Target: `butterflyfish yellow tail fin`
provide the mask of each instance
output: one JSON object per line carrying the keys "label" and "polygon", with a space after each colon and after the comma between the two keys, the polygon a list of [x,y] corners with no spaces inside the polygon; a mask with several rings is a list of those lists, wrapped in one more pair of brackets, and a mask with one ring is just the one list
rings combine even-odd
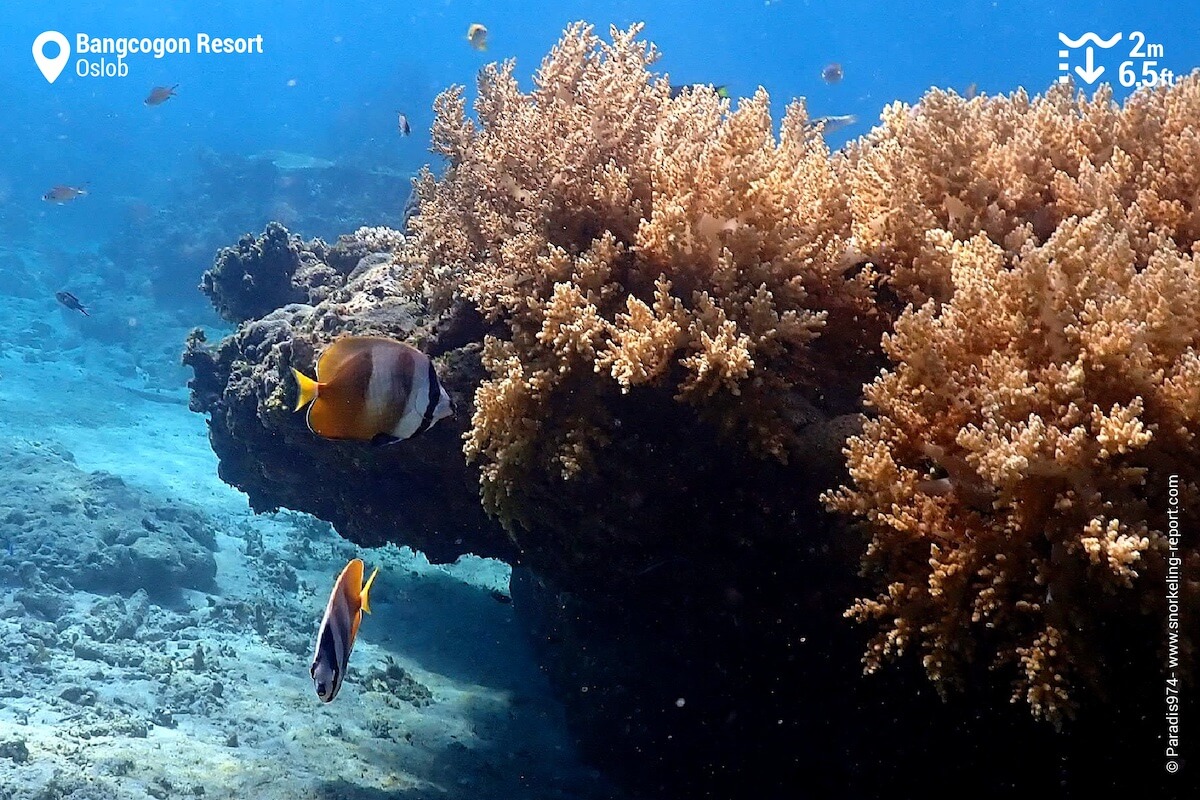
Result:
{"label": "butterflyfish yellow tail fin", "polygon": [[293,412],[298,412],[316,399],[318,392],[318,383],[292,367],[292,372],[297,383],[298,391],[298,398]]}
{"label": "butterflyfish yellow tail fin", "polygon": [[369,602],[369,592],[380,569],[375,568],[363,587],[360,593],[360,600],[361,608],[367,615],[371,613]]}

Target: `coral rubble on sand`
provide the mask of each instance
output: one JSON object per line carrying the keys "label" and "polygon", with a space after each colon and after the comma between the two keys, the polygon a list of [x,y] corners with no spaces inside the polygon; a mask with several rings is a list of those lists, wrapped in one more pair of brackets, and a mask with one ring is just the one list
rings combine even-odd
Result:
{"label": "coral rubble on sand", "polygon": [[[493,633],[509,624],[513,607],[496,603],[491,593],[507,581],[505,567],[477,559],[438,569],[417,554],[391,547],[364,553],[344,542],[324,523],[293,513],[251,519],[242,512],[211,514],[176,496],[166,500],[108,473],[82,471],[61,444],[5,439],[0,448],[0,612],[0,796],[14,800],[242,796],[264,800],[408,790],[450,798],[472,796],[613,798],[616,791],[575,767],[546,690],[518,637],[499,641]],[[382,568],[371,618],[360,635],[346,686],[334,705],[319,702],[307,672],[316,627],[331,579],[352,554]],[[460,637],[447,641],[437,615],[450,614]],[[499,667],[498,674],[485,674],[480,664]]]}
{"label": "coral rubble on sand", "polygon": [[[54,447],[24,449],[0,444],[0,457],[7,466],[0,481],[0,541],[9,553],[0,569],[0,581],[23,586],[14,599],[50,618],[57,616],[56,610],[67,601],[67,591],[74,588],[97,592],[127,592],[144,587],[159,601],[171,601],[181,589],[211,589],[217,568],[212,554],[216,542],[205,518],[186,506],[157,499],[147,493],[127,486],[119,477],[101,472],[86,474],[74,468],[72,455]],[[47,536],[50,531],[70,531],[68,537]]]}

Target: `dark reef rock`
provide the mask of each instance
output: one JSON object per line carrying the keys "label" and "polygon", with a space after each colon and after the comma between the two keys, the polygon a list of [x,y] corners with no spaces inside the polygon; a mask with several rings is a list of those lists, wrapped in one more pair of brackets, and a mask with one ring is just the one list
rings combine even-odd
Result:
{"label": "dark reef rock", "polygon": [[307,301],[322,288],[339,282],[337,271],[326,265],[327,246],[319,240],[303,243],[279,223],[268,223],[261,236],[244,235],[234,247],[221,248],[212,267],[203,274],[200,288],[209,298],[220,315],[229,322],[236,323],[262,316],[281,306]]}
{"label": "dark reef rock", "polygon": [[[291,264],[296,271],[288,275],[289,304],[241,324],[235,333],[214,347],[207,345],[202,331],[192,332],[183,361],[193,369],[191,409],[211,415],[209,431],[222,479],[246,492],[256,512],[287,508],[311,513],[334,524],[343,536],[362,545],[377,546],[392,540],[420,548],[435,560],[451,560],[464,553],[505,557],[514,554],[510,542],[479,508],[476,473],[463,462],[460,439],[469,421],[465,414],[441,422],[422,436],[385,447],[320,439],[307,428],[304,415],[292,413],[296,392],[290,367],[312,374],[317,353],[338,334],[383,335],[404,339],[434,355],[441,380],[459,408],[468,408],[479,373],[477,344],[447,352],[418,304],[400,299],[391,257],[352,237],[344,237],[331,248],[315,247],[273,224],[252,246],[243,238],[244,251],[254,254],[266,240],[270,259],[237,256],[239,265],[275,270],[278,264]],[[333,264],[312,260],[318,254]]]}

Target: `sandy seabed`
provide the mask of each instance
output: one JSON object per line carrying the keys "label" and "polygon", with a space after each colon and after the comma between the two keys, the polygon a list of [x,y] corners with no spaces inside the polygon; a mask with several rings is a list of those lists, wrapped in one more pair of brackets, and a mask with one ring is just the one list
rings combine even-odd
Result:
{"label": "sandy seabed", "polygon": [[[138,319],[137,347],[100,343],[99,326],[130,323],[129,310],[84,319],[57,307],[50,298],[0,297],[5,327],[0,340],[0,560],[0,800],[112,798],[505,798],[599,798],[619,795],[578,758],[555,701],[507,602],[508,566],[470,557],[439,567],[407,549],[362,550],[339,538],[328,525],[301,514],[253,515],[243,496],[220,481],[202,418],[186,409],[185,372],[173,362],[187,328],[158,326],[150,313]],[[381,569],[343,688],[333,704],[319,702],[308,675],[315,631],[334,578],[354,555]]]}

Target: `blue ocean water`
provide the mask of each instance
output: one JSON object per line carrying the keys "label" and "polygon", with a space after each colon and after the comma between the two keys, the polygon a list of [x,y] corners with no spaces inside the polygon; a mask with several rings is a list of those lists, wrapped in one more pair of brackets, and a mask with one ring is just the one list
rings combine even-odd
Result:
{"label": "blue ocean water", "polygon": [[[778,103],[805,96],[812,116],[854,114],[861,122],[841,136],[861,135],[889,101],[914,101],[930,86],[1004,93],[1020,86],[1039,93],[1058,77],[1058,34],[1141,32],[1165,49],[1159,65],[1185,74],[1198,61],[1200,9],[1189,3],[994,2],[974,0],[943,6],[888,2],[798,2],[794,0],[731,3],[585,2],[498,4],[485,2],[290,4],[286,12],[255,2],[168,3],[147,1],[122,3],[10,3],[0,41],[0,83],[10,111],[0,123],[0,137],[8,155],[0,182],[6,198],[35,207],[45,185],[87,181],[97,187],[86,215],[72,216],[60,235],[97,237],[120,218],[119,198],[140,197],[153,204],[192,167],[198,148],[251,155],[268,149],[297,150],[333,159],[357,155],[396,169],[413,170],[425,163],[432,98],[449,83],[472,85],[476,70],[487,61],[513,57],[525,82],[567,22],[583,18],[603,28],[645,21],[645,33],[663,52],[661,67],[675,81],[726,84],[735,96],[749,95],[762,84]],[[41,79],[29,56],[32,39],[46,29],[100,36],[264,35],[263,54],[130,59],[129,78],[78,79],[72,64],[52,86]],[[140,104],[150,86],[179,83],[180,99],[150,110]],[[490,29],[490,47],[483,53],[466,46],[465,30],[480,20]],[[407,112],[415,135],[402,142],[394,136],[395,110]],[[845,78],[834,86],[822,82],[821,69],[831,61],[843,64]],[[1113,77],[1122,45],[1102,59]]]}
{"label": "blue ocean water", "polygon": [[[568,23],[585,19],[601,30],[643,22],[673,83],[714,83],[740,98],[765,86],[778,116],[791,98],[805,97],[812,117],[853,115],[857,121],[828,138],[833,147],[866,133],[889,102],[915,102],[930,87],[987,93],[1042,92],[1062,75],[1086,67],[1081,47],[1062,59],[1060,36],[1123,34],[1119,46],[1093,54],[1119,99],[1135,89],[1120,84],[1122,61],[1139,81],[1152,69],[1184,74],[1200,65],[1200,3],[1100,3],[966,0],[945,6],[863,0],[716,2],[292,2],[14,2],[0,29],[0,292],[0,445],[21,476],[1,505],[3,675],[25,687],[0,696],[0,797],[173,797],[205,786],[207,797],[623,797],[585,757],[507,605],[507,565],[470,559],[444,570],[407,551],[371,553],[349,546],[327,527],[299,515],[252,516],[240,495],[220,482],[202,418],[189,412],[179,350],[189,327],[225,329],[196,287],[218,248],[279,218],[300,235],[331,240],[362,225],[400,225],[410,177],[433,159],[428,150],[433,99],[452,83],[470,87],[483,64],[513,57],[523,87]],[[380,614],[364,623],[363,673],[409,699],[397,710],[375,696],[339,699],[338,712],[308,707],[307,652],[331,574],[352,555],[383,562],[399,577],[380,587]],[[30,46],[46,30],[95,37],[262,37],[262,54],[130,56],[124,77],[83,77],[77,52],[52,84],[37,69]],[[67,570],[74,593],[53,589],[62,541],[78,541],[111,571],[161,578],[153,558],[138,562],[137,541],[166,524],[189,544],[168,596],[105,583],[83,567]],[[87,195],[58,206],[41,198],[56,186],[86,187]],[[487,51],[473,50],[465,34],[473,22],[489,28]],[[92,318],[62,307],[53,296],[60,289],[77,294]],[[153,86],[178,86],[177,95],[154,107],[143,103]],[[256,164],[304,162],[264,183]],[[397,111],[409,118],[412,136],[397,135]],[[822,69],[836,62],[845,77],[828,83]],[[193,524],[173,503],[210,516]],[[122,639],[164,649],[148,657]],[[126,560],[105,561],[118,545],[131,551]],[[289,554],[263,562],[263,548]],[[266,722],[233,727],[236,717]]]}

